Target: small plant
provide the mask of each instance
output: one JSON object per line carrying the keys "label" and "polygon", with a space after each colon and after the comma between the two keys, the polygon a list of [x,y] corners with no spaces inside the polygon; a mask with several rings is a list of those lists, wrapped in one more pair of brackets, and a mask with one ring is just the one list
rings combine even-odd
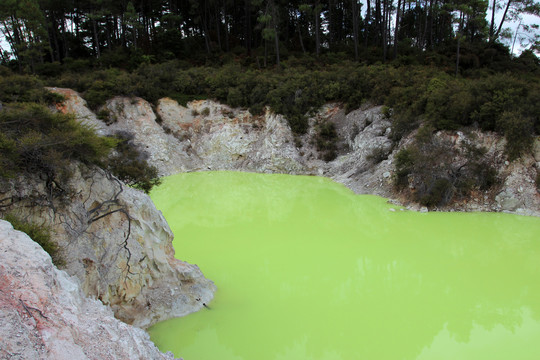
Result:
{"label": "small plant", "polygon": [[105,108],[100,109],[96,115],[97,115],[97,118],[103,121],[108,124],[110,123],[110,110],[104,107]]}
{"label": "small plant", "polygon": [[334,123],[330,122],[323,122],[317,126],[315,138],[315,144],[317,149],[321,154],[323,160],[328,161],[334,160],[337,156],[337,145],[338,137],[336,129]]}
{"label": "small plant", "polygon": [[124,133],[118,133],[117,138],[118,144],[116,148],[116,154],[109,158],[106,167],[113,174],[130,186],[148,193],[154,186],[159,185],[161,181],[158,175],[158,169],[147,162],[147,155],[138,150],[130,140],[134,137],[130,134]]}
{"label": "small plant", "polygon": [[390,107],[386,106],[383,106],[381,110],[381,112],[383,115],[385,119],[390,119],[392,117],[393,111]]}
{"label": "small plant", "polygon": [[48,227],[28,222],[12,214],[6,214],[3,219],[10,222],[14,229],[25,233],[33,240],[37,243],[50,255],[53,262],[57,267],[65,265],[65,262],[62,258],[57,243],[51,240],[50,231]]}
{"label": "small plant", "polygon": [[370,153],[365,158],[373,164],[377,164],[381,162],[387,158],[387,151],[381,146],[376,146],[378,147],[373,148]]}
{"label": "small plant", "polygon": [[211,115],[210,114],[210,109],[207,107],[206,107],[201,111],[201,115],[206,117],[207,116]]}

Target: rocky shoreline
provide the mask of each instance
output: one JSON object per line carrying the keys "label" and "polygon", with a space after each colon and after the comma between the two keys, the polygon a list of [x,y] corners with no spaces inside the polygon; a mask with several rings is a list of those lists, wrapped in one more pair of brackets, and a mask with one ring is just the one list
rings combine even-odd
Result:
{"label": "rocky shoreline", "polygon": [[[107,101],[106,108],[113,123],[108,126],[87,108],[84,100],[75,92],[69,89],[52,89],[67,97],[61,111],[77,113],[81,121],[86,121],[103,134],[113,134],[117,132],[130,132],[134,137],[132,141],[149,155],[151,163],[158,167],[161,176],[181,172],[215,170],[231,170],[267,173],[304,174],[325,176],[343,184],[358,194],[373,194],[388,198],[413,210],[421,210],[421,206],[408,200],[393,188],[394,160],[397,152],[412,142],[414,133],[395,144],[389,139],[391,122],[383,113],[380,107],[365,107],[346,114],[340,104],[327,104],[309,119],[309,129],[306,135],[295,138],[283,116],[274,114],[267,110],[263,115],[254,116],[245,110],[232,108],[209,100],[189,102],[185,108],[169,98],[161,99],[155,109],[146,101],[140,98],[118,97]],[[434,210],[443,211],[473,211],[506,212],[524,215],[540,216],[540,194],[535,183],[536,172],[540,169],[540,137],[535,140],[532,152],[513,162],[508,162],[504,154],[505,139],[498,134],[471,129],[466,131],[439,132],[435,135],[443,139],[457,149],[469,143],[484,149],[498,170],[497,176],[502,182],[494,188],[483,192],[478,191],[468,198]],[[317,126],[326,122],[333,123],[338,133],[337,158],[331,161],[322,161],[316,146]]]}
{"label": "rocky shoreline", "polygon": [[[0,315],[2,323],[0,358],[65,358],[98,359],[129,358],[170,359],[173,355],[159,353],[142,329],[159,321],[188,314],[199,309],[213,297],[215,285],[204,277],[198,267],[175,259],[170,227],[147,195],[126,186],[119,180],[99,169],[73,163],[74,176],[69,185],[72,194],[67,201],[60,202],[50,197],[40,179],[13,179],[0,195],[9,202],[3,204],[3,212],[12,212],[26,220],[49,226],[67,261],[63,271],[56,270],[46,253],[26,236],[12,229],[8,223],[0,220],[0,272],[4,285],[0,292]],[[66,101],[56,107],[58,111],[75,114],[80,121],[92,127],[101,135],[112,135],[119,132],[131,134],[133,143],[147,154],[150,162],[157,167],[161,176],[190,171],[226,170],[327,176],[360,194],[372,194],[385,197],[412,210],[428,211],[417,204],[409,202],[393,188],[394,160],[397,152],[412,141],[412,134],[395,145],[389,138],[391,121],[384,116],[380,107],[366,107],[346,114],[340,104],[328,104],[310,118],[308,132],[300,137],[294,137],[284,117],[267,111],[258,116],[208,100],[191,102],[185,107],[170,99],[161,99],[156,108],[141,98],[116,97],[106,103],[107,122],[100,120],[75,91],[68,89],[49,89],[64,95]],[[500,185],[488,191],[478,191],[465,200],[434,211],[501,211],[540,217],[540,196],[534,179],[540,166],[540,140],[536,139],[533,152],[511,163],[504,156],[504,139],[495,134],[471,130],[467,132],[440,132],[435,134],[457,148],[471,142],[484,148],[497,167]],[[337,133],[337,158],[325,162],[316,147],[318,125],[333,122]],[[112,340],[107,353],[95,348],[103,342],[102,337]]]}

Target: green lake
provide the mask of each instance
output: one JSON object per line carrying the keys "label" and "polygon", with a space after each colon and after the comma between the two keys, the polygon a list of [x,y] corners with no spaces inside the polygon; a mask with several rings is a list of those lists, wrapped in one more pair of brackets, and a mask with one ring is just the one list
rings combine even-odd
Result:
{"label": "green lake", "polygon": [[167,219],[175,235],[174,244],[178,258],[198,265],[206,277],[214,281],[219,289],[209,308],[185,317],[162,322],[149,329],[150,337],[162,351],[170,351],[186,360],[288,360],[483,359],[540,359],[540,218],[491,213],[420,213],[403,210],[379,197],[355,194],[343,186],[325,178],[231,172],[202,172],[181,174],[165,178],[162,185],[151,193],[151,197]]}

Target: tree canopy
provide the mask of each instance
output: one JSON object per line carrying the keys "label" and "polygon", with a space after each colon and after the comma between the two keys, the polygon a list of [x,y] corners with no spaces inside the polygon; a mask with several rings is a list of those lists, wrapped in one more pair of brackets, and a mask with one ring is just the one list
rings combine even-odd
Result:
{"label": "tree canopy", "polygon": [[540,15],[540,2],[533,0],[309,0],[297,1],[261,0],[3,0],[0,5],[0,28],[10,49],[1,52],[3,62],[8,63],[13,56],[20,68],[33,72],[43,64],[85,58],[99,59],[105,57],[123,67],[175,59],[186,59],[193,61],[198,55],[225,54],[245,55],[256,60],[259,65],[279,64],[281,57],[297,53],[319,56],[323,53],[343,53],[355,60],[386,61],[415,52],[423,53],[432,51],[452,54],[459,63],[460,51],[470,48],[481,49],[497,47],[497,42],[506,36],[513,44],[518,40],[525,42],[534,51],[540,47],[535,25],[520,24],[514,32],[504,29],[510,20],[519,21],[524,14]]}

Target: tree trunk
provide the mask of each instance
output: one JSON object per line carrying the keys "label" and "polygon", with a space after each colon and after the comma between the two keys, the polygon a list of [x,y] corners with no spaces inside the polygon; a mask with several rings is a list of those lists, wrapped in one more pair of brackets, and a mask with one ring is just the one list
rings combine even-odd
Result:
{"label": "tree trunk", "polygon": [[455,76],[457,77],[459,72],[459,68],[460,54],[460,41],[461,37],[458,33],[457,51],[456,62]]}
{"label": "tree trunk", "polygon": [[320,24],[320,23],[319,2],[320,1],[316,1],[314,10],[315,16],[315,30],[316,50],[316,56],[319,57],[320,51],[320,35],[319,37],[320,28],[319,30]]}
{"label": "tree trunk", "polygon": [[364,47],[366,48],[368,47],[369,33],[369,29],[371,22],[371,8],[370,3],[371,5],[371,0],[366,0],[367,5],[366,18],[364,29]]}
{"label": "tree trunk", "polygon": [[506,18],[510,5],[512,2],[512,0],[508,0],[508,2],[498,28],[496,32],[490,40],[490,43],[493,43],[497,38],[502,28],[504,21],[505,23]]}
{"label": "tree trunk", "polygon": [[298,32],[299,42],[301,46],[302,51],[305,55],[306,51],[303,41],[302,35],[301,33],[300,22],[298,18],[298,15],[295,11],[295,16],[297,32]]}
{"label": "tree trunk", "polygon": [[251,56],[251,25],[251,18],[250,1],[245,1],[245,9],[244,7],[245,13],[245,48],[246,46],[248,56]]}
{"label": "tree trunk", "polygon": [[394,51],[393,55],[394,59],[397,58],[398,46],[398,35],[399,31],[400,11],[402,0],[398,0],[398,3],[396,13],[395,31],[394,34]]}
{"label": "tree trunk", "polygon": [[98,36],[97,27],[97,23],[95,19],[92,20],[93,29],[94,45],[96,56],[98,59],[100,56],[100,50]]}
{"label": "tree trunk", "polygon": [[358,61],[358,35],[359,31],[358,16],[359,16],[358,11],[358,5],[357,0],[351,0],[351,4],[353,28],[353,39],[354,45],[355,61]]}
{"label": "tree trunk", "polygon": [[495,12],[496,14],[496,0],[493,0],[492,6],[492,10],[490,26],[489,31],[488,41],[491,42],[494,34]]}

